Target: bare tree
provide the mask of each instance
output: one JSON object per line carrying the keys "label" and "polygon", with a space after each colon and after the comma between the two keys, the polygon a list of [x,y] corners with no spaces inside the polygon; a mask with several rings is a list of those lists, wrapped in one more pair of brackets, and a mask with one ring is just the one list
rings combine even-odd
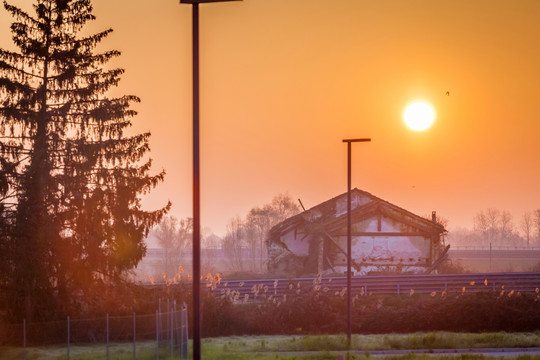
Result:
{"label": "bare tree", "polygon": [[539,245],[540,243],[540,209],[537,209],[533,211],[533,221],[534,227],[536,231],[536,241]]}
{"label": "bare tree", "polygon": [[[244,221],[238,216],[232,219],[228,226],[228,232],[224,239],[224,247],[226,254],[238,270],[264,271],[267,257],[266,240],[269,231],[272,227],[286,219],[299,213],[300,209],[294,200],[286,193],[282,193],[275,196],[270,203],[257,207],[252,208],[247,215]],[[237,257],[243,255],[238,246],[240,243],[246,253],[246,258],[242,260],[241,268]]]}
{"label": "bare tree", "polygon": [[214,234],[210,228],[206,227],[201,230],[201,247],[204,248],[220,248],[221,246],[222,240],[218,235]]}
{"label": "bare tree", "polygon": [[438,214],[436,214],[436,219],[435,219],[437,223],[441,225],[446,229],[447,229],[449,225],[449,221],[448,218],[441,216]]}
{"label": "bare tree", "polygon": [[166,278],[169,279],[176,275],[176,271],[181,262],[182,253],[182,249],[189,248],[191,247],[192,219],[188,218],[179,220],[173,216],[165,216],[159,224],[154,228],[153,233],[159,244],[164,250],[164,273]]}
{"label": "bare tree", "polygon": [[527,248],[529,247],[531,242],[531,238],[533,234],[533,224],[534,226],[533,219],[533,213],[531,212],[527,212],[523,214],[520,225],[521,225],[521,229],[523,232],[526,242]]}
{"label": "bare tree", "polygon": [[297,203],[286,193],[282,193],[275,196],[272,200],[270,205],[273,210],[273,217],[272,221],[271,226],[273,226],[280,222],[284,221],[286,219],[299,213],[300,209]]}
{"label": "bare tree", "polygon": [[511,241],[515,247],[518,239],[514,236],[514,229],[513,218],[510,212],[505,210],[500,212],[499,219],[499,232],[501,244],[508,245]]}
{"label": "bare tree", "polygon": [[231,262],[231,266],[234,270],[239,271],[243,271],[244,269],[243,256],[242,252],[245,244],[244,237],[244,231],[245,233],[244,225],[242,220],[238,215],[230,220],[227,226],[227,232],[223,240],[223,248],[226,255]]}
{"label": "bare tree", "polygon": [[499,227],[498,225],[500,217],[500,212],[498,209],[494,208],[489,208],[485,211],[488,228],[488,239],[490,243],[491,244],[496,245],[498,239]]}
{"label": "bare tree", "polygon": [[178,228],[178,219],[173,216],[165,216],[162,220],[156,227],[153,232],[155,237],[158,241],[159,245],[164,249],[164,270],[163,268],[164,277],[169,278],[172,273],[171,265],[172,266],[175,249],[177,244]]}
{"label": "bare tree", "polygon": [[473,220],[474,231],[478,232],[480,235],[482,240],[482,244],[480,245],[485,246],[490,241],[489,236],[489,223],[487,218],[484,212],[480,210],[480,212],[476,214]]}
{"label": "bare tree", "polygon": [[211,231],[210,228],[203,228],[201,235],[201,257],[202,262],[201,266],[201,270],[203,274],[211,273],[211,274],[222,271],[220,259],[219,252],[222,246],[222,239]]}
{"label": "bare tree", "polygon": [[[494,208],[489,208],[484,211],[480,211],[474,218],[474,230],[482,236],[484,245],[500,247],[511,247],[523,246],[525,240],[517,233],[512,214],[506,210],[501,210]],[[523,221],[529,221],[529,219],[525,220],[522,219],[520,224],[522,231],[524,226],[529,228],[529,230],[524,230],[530,234],[531,228],[529,223],[524,225]]]}
{"label": "bare tree", "polygon": [[268,235],[269,230],[274,226],[290,217],[300,213],[300,208],[296,202],[286,193],[281,193],[273,197],[271,202],[260,207],[256,207],[251,209],[246,218],[246,227],[251,230],[246,235],[248,243],[252,244],[255,251],[254,255],[259,257],[258,265],[260,271],[264,270],[267,257],[267,251],[265,241]]}
{"label": "bare tree", "polygon": [[259,270],[263,271],[265,259],[267,258],[266,247],[264,243],[272,223],[272,218],[273,210],[270,205],[266,205],[260,208],[258,207],[251,209],[246,218],[246,225],[250,230],[249,234],[250,242],[255,245],[257,252],[252,255],[258,256],[259,259],[258,264]]}
{"label": "bare tree", "polygon": [[179,220],[178,225],[178,239],[177,237],[178,245],[177,243],[178,248],[188,249],[192,248],[192,241],[193,221],[194,220],[190,217],[183,219]]}
{"label": "bare tree", "polygon": [[480,211],[474,218],[474,230],[480,233],[483,239],[483,246],[492,245],[499,246],[504,244],[504,239],[510,236],[513,228],[511,214],[507,211],[501,211],[495,208],[489,208],[484,211]]}

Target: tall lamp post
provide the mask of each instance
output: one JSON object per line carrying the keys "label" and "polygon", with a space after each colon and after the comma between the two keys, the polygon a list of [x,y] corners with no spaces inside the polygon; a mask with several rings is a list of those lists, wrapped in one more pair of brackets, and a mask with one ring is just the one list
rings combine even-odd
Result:
{"label": "tall lamp post", "polygon": [[347,144],[347,175],[348,179],[347,202],[347,341],[349,350],[351,346],[352,320],[352,294],[351,283],[352,247],[351,224],[351,144],[355,142],[370,142],[371,138],[362,138],[358,139],[344,139],[343,142]]}
{"label": "tall lamp post", "polygon": [[230,1],[242,1],[240,0],[180,0],[180,3],[192,5],[192,13],[193,73],[193,285],[193,360],[200,360],[201,356],[200,306],[200,211],[200,182],[199,119],[199,4],[204,3],[210,3]]}

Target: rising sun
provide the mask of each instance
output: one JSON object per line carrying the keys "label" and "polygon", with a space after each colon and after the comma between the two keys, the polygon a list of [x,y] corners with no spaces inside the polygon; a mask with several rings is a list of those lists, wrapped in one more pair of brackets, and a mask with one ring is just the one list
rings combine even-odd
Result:
{"label": "rising sun", "polygon": [[410,104],[405,109],[403,114],[404,120],[407,126],[412,129],[418,131],[425,130],[431,126],[435,118],[435,113],[432,107],[425,102],[419,101]]}

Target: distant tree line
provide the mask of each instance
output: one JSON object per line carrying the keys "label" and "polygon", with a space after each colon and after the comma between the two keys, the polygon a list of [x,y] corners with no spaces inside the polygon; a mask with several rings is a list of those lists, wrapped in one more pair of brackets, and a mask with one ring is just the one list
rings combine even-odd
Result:
{"label": "distant tree line", "polygon": [[[226,271],[260,273],[267,273],[267,246],[266,242],[269,230],[275,225],[300,212],[298,204],[288,194],[278,194],[269,203],[254,207],[243,217],[235,216],[228,221],[226,235],[222,238],[203,230],[201,240],[203,249],[202,266],[205,274]],[[493,248],[521,248],[540,247],[540,209],[524,213],[517,224],[509,211],[490,208],[477,212],[474,218],[474,227],[470,229],[463,228],[453,229],[441,237],[440,252],[449,244],[453,247],[468,247],[489,249],[490,243]],[[187,257],[190,256],[192,218],[187,218],[179,220],[173,216],[165,216],[159,225],[152,230],[151,235],[157,239],[159,246],[165,250],[162,265],[156,275],[168,279],[174,278],[180,265],[185,267]],[[219,265],[208,253],[204,254],[204,248],[219,249],[226,259],[226,266],[221,257]],[[448,272],[465,271],[456,264],[446,262],[438,271]],[[436,222],[447,228],[450,220],[436,213]],[[432,220],[432,213],[423,217]],[[181,268],[189,274],[191,269]]]}
{"label": "distant tree line", "polygon": [[[227,232],[223,240],[222,246],[230,261],[233,268],[237,271],[266,272],[267,251],[266,242],[269,230],[274,226],[288,218],[299,213],[300,209],[299,205],[287,194],[279,194],[273,198],[271,202],[251,209],[244,219],[238,216],[232,218],[229,222],[227,228]],[[247,257],[242,256],[244,250],[248,253]]]}
{"label": "distant tree line", "polygon": [[532,211],[525,212],[517,222],[517,224],[510,212],[506,210],[500,210],[496,208],[488,208],[477,213],[473,219],[473,229],[457,229],[450,232],[448,236],[449,242],[454,246],[462,246],[486,248],[527,248],[540,246],[540,208]]}
{"label": "distant tree line", "polygon": [[[300,206],[287,194],[282,193],[275,196],[269,203],[251,208],[245,217],[235,216],[229,220],[225,236],[221,238],[214,234],[208,229],[203,229],[201,233],[201,245],[203,249],[201,261],[203,273],[223,272],[224,268],[217,268],[210,250],[220,249],[227,263],[226,267],[229,271],[266,273],[267,252],[266,243],[268,232],[273,226],[300,212]],[[184,268],[186,263],[191,262],[186,258],[191,256],[190,250],[192,246],[192,218],[179,219],[172,215],[167,215],[151,230],[150,235],[157,240],[157,244],[164,250],[162,261],[157,274],[150,274],[155,280],[157,276],[166,280],[173,280],[178,277],[179,268],[189,276],[191,269]]]}

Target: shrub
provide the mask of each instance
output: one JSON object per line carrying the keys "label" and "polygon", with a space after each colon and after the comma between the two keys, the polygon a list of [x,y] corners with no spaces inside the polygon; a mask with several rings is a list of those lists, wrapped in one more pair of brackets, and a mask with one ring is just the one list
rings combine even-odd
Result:
{"label": "shrub", "polygon": [[[540,329],[540,303],[538,294],[521,294],[510,292],[486,292],[482,293],[447,294],[400,296],[355,296],[353,303],[353,332],[358,333],[407,333],[421,331],[459,331],[474,332],[497,331],[534,331]],[[344,291],[336,293],[325,292],[316,286],[303,288],[293,284],[285,296],[278,297],[259,295],[260,302],[248,304],[233,304],[230,298],[208,298],[204,304],[203,333],[212,336],[275,334],[318,334],[343,333],[346,329],[346,295]]]}

